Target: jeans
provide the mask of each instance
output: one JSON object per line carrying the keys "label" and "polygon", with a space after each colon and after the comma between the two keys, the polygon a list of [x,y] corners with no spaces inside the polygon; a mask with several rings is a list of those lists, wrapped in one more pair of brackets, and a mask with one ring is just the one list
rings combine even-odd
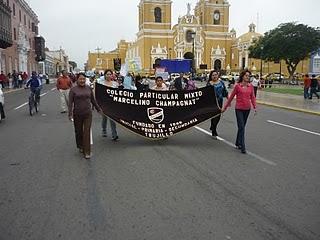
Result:
{"label": "jeans", "polygon": [[[219,115],[211,119],[211,124],[210,129],[212,132],[212,136],[218,136],[217,130],[217,126],[220,120],[221,116],[220,113]],[[219,100],[219,98],[217,102],[220,108],[222,108],[223,102],[223,100]]]}
{"label": "jeans", "polygon": [[235,109],[236,116],[238,128],[237,136],[235,145],[240,147],[242,151],[244,151],[246,150],[245,143],[245,128],[250,111],[251,110],[243,110]]}
{"label": "jeans", "polygon": [[304,99],[310,98],[309,97],[309,87],[304,87]]}
{"label": "jeans", "polygon": [[102,116],[102,131],[105,135],[107,132],[107,121],[109,118],[111,128],[112,138],[114,138],[118,136],[117,134],[116,125],[116,124],[112,119],[105,116]]}

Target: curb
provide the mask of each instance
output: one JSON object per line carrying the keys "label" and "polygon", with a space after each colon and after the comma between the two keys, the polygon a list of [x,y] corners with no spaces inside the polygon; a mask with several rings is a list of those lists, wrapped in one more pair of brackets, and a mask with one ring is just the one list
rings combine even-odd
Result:
{"label": "curb", "polygon": [[276,104],[268,102],[265,102],[257,100],[257,104],[258,102],[259,104],[273,107],[278,108],[289,110],[293,111],[306,113],[314,115],[320,116],[320,112],[312,111],[299,108],[290,107]]}

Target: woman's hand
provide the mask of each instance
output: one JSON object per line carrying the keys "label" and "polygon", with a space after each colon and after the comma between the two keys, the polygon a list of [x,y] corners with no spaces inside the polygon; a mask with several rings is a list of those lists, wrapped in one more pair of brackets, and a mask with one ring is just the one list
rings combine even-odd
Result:
{"label": "woman's hand", "polygon": [[72,123],[74,120],[72,115],[70,115],[69,118],[69,119]]}

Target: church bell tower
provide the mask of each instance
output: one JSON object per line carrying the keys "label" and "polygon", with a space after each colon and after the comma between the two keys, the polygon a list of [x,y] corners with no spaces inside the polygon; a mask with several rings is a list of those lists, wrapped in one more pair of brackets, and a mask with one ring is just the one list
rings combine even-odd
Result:
{"label": "church bell tower", "polygon": [[139,31],[137,35],[136,51],[141,59],[142,64],[144,71],[152,71],[158,64],[161,59],[171,58],[170,54],[171,55],[173,47],[173,32],[171,28],[171,10],[172,0],[141,0],[138,6],[139,18]]}

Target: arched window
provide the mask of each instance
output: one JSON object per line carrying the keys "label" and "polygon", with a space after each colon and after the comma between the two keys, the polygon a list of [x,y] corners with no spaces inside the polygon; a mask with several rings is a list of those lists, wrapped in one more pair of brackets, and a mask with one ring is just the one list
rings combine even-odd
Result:
{"label": "arched window", "polygon": [[214,25],[219,25],[220,23],[220,13],[217,9],[216,11],[214,11],[213,17],[213,21]]}
{"label": "arched window", "polygon": [[161,9],[160,7],[156,7],[154,10],[154,15],[156,24],[157,23],[161,23],[162,21],[162,14]]}

